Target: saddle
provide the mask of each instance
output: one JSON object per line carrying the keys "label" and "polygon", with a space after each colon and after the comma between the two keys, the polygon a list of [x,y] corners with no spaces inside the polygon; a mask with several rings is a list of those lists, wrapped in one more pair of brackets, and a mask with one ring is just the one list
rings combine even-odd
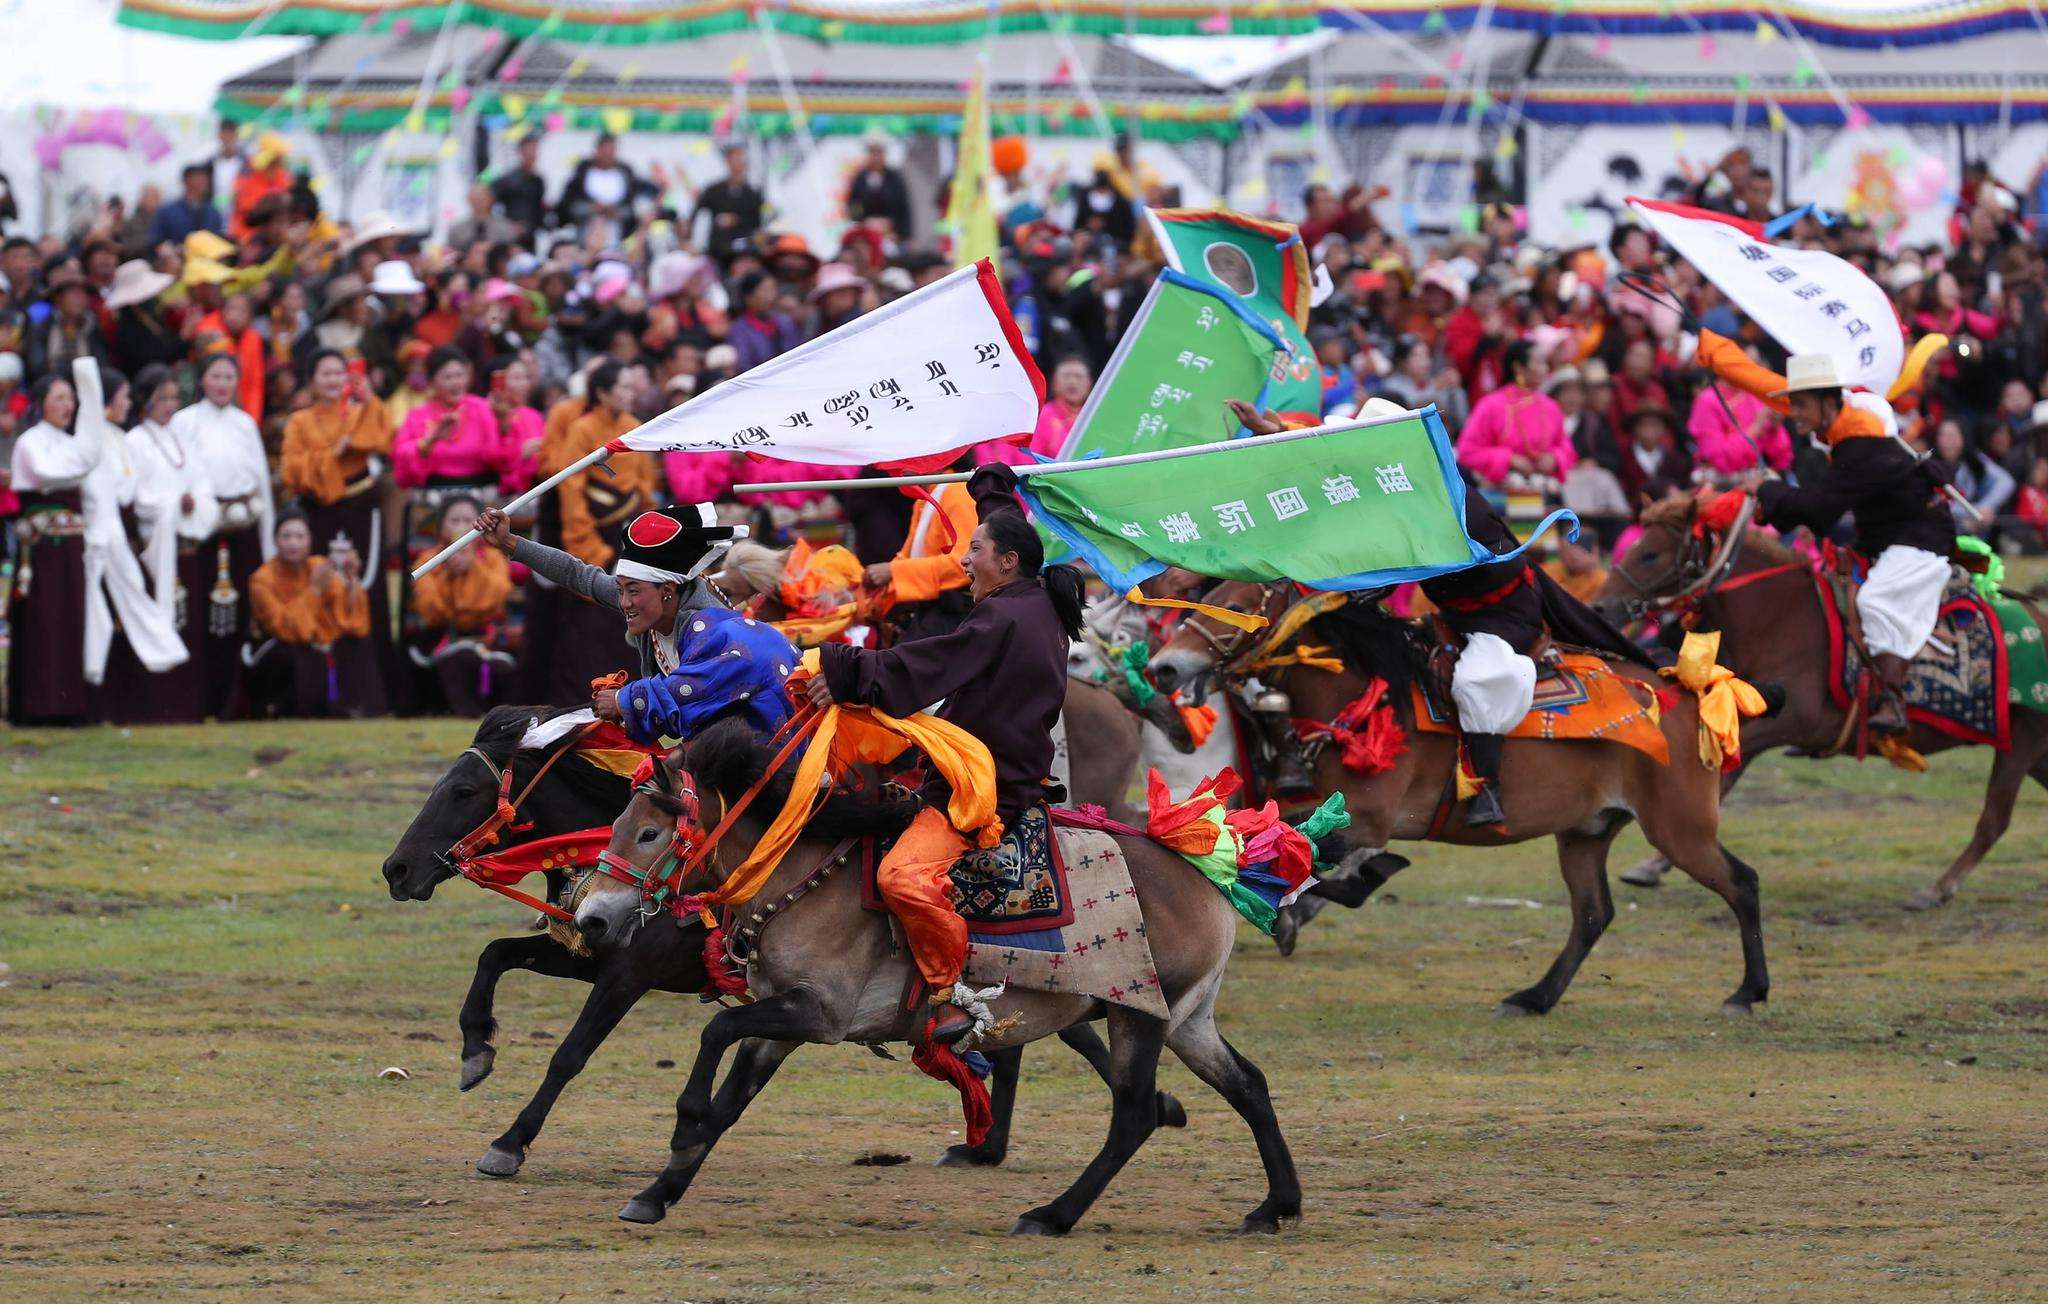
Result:
{"label": "saddle", "polygon": [[[1041,804],[1028,809],[1008,827],[995,847],[970,849],[951,868],[954,904],[975,935],[1000,936],[1063,927],[1074,920],[1074,903],[1059,837],[1054,837],[1049,808]],[[877,870],[888,846],[872,840],[864,845],[861,881],[862,904],[868,910],[885,911],[877,886]]]}

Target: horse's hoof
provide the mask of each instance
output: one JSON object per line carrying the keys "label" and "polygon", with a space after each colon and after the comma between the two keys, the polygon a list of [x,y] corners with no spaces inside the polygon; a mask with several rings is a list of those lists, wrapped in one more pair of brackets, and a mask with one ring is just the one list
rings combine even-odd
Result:
{"label": "horse's hoof", "polygon": [[1279,912],[1275,920],[1272,936],[1279,954],[1284,958],[1291,957],[1295,950],[1298,940],[1299,926],[1294,917],[1284,906]]}
{"label": "horse's hoof", "polygon": [[636,1196],[619,1211],[618,1216],[620,1220],[646,1225],[659,1223],[665,1218],[666,1208],[661,1203]]}
{"label": "horse's hoof", "polygon": [[1937,888],[1923,887],[1912,894],[1903,904],[1904,909],[1917,912],[1938,909],[1948,904],[1952,897],[1944,894]]}
{"label": "horse's hoof", "polygon": [[1022,1215],[1011,1229],[1010,1234],[1014,1236],[1063,1236],[1066,1232],[1035,1212]]}
{"label": "horse's hoof", "polygon": [[1262,1206],[1246,1217],[1238,1230],[1239,1235],[1277,1235],[1285,1225],[1299,1222],[1300,1216],[1298,1209],[1291,1212],[1270,1210]]}
{"label": "horse's hoof", "polygon": [[985,1148],[962,1145],[954,1145],[946,1149],[934,1162],[935,1166],[943,1168],[988,1167],[1001,1165],[1004,1157],[1003,1153],[990,1151]]}
{"label": "horse's hoof", "polygon": [[1186,1128],[1188,1119],[1184,1106],[1178,1099],[1169,1093],[1160,1092],[1158,1103],[1158,1126],[1172,1128]]}
{"label": "horse's hoof", "polygon": [[487,1177],[508,1178],[517,1174],[523,1163],[523,1152],[514,1151],[494,1144],[476,1164],[477,1171]]}
{"label": "horse's hoof", "polygon": [[1752,1002],[1731,999],[1724,1002],[1721,1008],[1722,1015],[1730,1017],[1750,1017],[1754,1012]]}
{"label": "horse's hoof", "polygon": [[459,1088],[466,1093],[489,1076],[494,1068],[495,1048],[487,1048],[463,1059],[461,1066],[459,1080]]}
{"label": "horse's hoof", "polygon": [[1664,870],[1652,863],[1646,862],[1627,869],[1619,877],[1621,882],[1634,886],[1648,888],[1660,888]]}
{"label": "horse's hoof", "polygon": [[1543,1015],[1546,1011],[1519,1002],[1513,998],[1501,1002],[1495,1009],[1495,1017],[1508,1018],[1531,1017]]}

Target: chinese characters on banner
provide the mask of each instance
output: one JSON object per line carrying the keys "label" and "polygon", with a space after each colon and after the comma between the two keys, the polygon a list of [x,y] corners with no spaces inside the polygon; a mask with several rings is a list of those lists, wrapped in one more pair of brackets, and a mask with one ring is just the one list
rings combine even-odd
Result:
{"label": "chinese characters on banner", "polygon": [[1402,417],[1332,426],[1313,436],[1256,441],[1173,459],[1027,476],[1023,491],[1043,520],[1114,586],[1124,590],[1172,565],[1219,578],[1263,581],[1294,579],[1318,588],[1354,590],[1419,579],[1496,559],[1464,533],[1462,482],[1440,419],[1433,408]]}
{"label": "chinese characters on banner", "polygon": [[1034,363],[1022,348],[1003,295],[986,261],[970,266],[707,391],[621,437],[619,446],[641,451],[751,452],[799,462],[858,465],[929,457],[987,441],[1028,435],[1036,422],[1045,387]]}
{"label": "chinese characters on banner", "polygon": [[1631,198],[1630,203],[1652,229],[1790,352],[1828,354],[1845,384],[1884,396],[1898,376],[1904,361],[1904,336],[1891,302],[1877,284],[1851,264],[1827,252],[1777,245],[1764,238],[1753,224],[1696,208]]}
{"label": "chinese characters on banner", "polygon": [[1236,308],[1220,291],[1166,270],[1157,279],[1076,421],[1060,454],[1062,461],[1097,455],[1112,456],[1206,443],[1236,436],[1242,429],[1223,404],[1233,398],[1264,405],[1274,366],[1283,364],[1278,340],[1258,318]]}

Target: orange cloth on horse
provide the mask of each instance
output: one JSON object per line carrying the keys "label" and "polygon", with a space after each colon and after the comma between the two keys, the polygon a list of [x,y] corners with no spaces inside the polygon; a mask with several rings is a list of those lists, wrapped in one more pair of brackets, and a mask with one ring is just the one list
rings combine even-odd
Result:
{"label": "orange cloth on horse", "polygon": [[[614,454],[604,465],[612,472],[589,467],[568,478],[556,489],[560,510],[562,549],[590,565],[608,567],[615,555],[614,547],[604,541],[589,495],[594,488],[623,502],[637,494],[640,504],[653,503],[657,486],[656,465],[651,456],[633,451]],[[572,462],[638,426],[639,421],[626,411],[608,415],[600,408],[595,408],[570,424],[565,440]]]}
{"label": "orange cloth on horse", "polygon": [[896,603],[931,601],[946,591],[964,587],[970,582],[962,564],[971,536],[979,523],[978,509],[964,482],[940,486],[935,496],[939,510],[922,500],[915,509],[907,538],[891,562],[890,599]]}
{"label": "orange cloth on horse", "polygon": [[473,558],[465,569],[458,570],[454,564],[444,565],[416,581],[413,590],[414,607],[427,629],[468,635],[505,620],[506,602],[512,587],[507,559],[493,549],[473,548],[463,555]]}
{"label": "orange cloth on horse", "polygon": [[923,978],[936,991],[959,980],[967,957],[968,927],[954,905],[950,869],[972,846],[939,809],[928,807],[921,809],[877,867],[876,886],[884,904],[903,925],[908,946]]}
{"label": "orange cloth on horse", "polygon": [[[1662,763],[1669,763],[1669,747],[1661,729],[1656,686],[1616,673],[1600,657],[1568,654],[1560,658],[1564,674],[1537,680],[1532,708],[1506,736],[1518,738],[1620,742]],[[1413,714],[1417,730],[1448,735],[1457,731],[1451,721],[1434,717],[1420,685],[1413,687]]]}
{"label": "orange cloth on horse", "polygon": [[324,557],[293,564],[276,557],[260,566],[248,582],[253,613],[261,629],[285,643],[300,645],[331,644],[346,636],[367,637],[370,631],[368,597],[360,586],[337,576],[333,584],[323,586],[321,580],[330,568]]}
{"label": "orange cloth on horse", "polygon": [[[1735,342],[1710,331],[1702,330],[1697,351],[1698,362],[1729,383],[1761,400],[1774,411],[1782,415],[1790,412],[1789,397],[1778,394],[1787,384],[1785,377],[1753,361]],[[1825,441],[1831,446],[1847,438],[1866,437],[1886,438],[1884,422],[1874,413],[1844,401],[1838,416],[1825,434]]]}
{"label": "orange cloth on horse", "polygon": [[[335,403],[320,402],[292,414],[287,423],[283,438],[280,477],[286,491],[326,504],[334,504],[348,493],[349,487],[365,478],[371,454],[390,454],[395,429],[381,401],[372,395],[365,402]],[[347,435],[349,448],[336,452],[342,436]]]}

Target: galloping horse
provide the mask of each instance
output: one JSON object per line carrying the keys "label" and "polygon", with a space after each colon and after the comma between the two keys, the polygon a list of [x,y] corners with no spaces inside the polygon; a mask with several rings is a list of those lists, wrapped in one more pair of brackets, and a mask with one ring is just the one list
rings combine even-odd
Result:
{"label": "galloping horse", "polygon": [[[521,748],[520,741],[531,726],[561,712],[562,708],[500,706],[484,716],[469,747],[438,782],[382,867],[393,900],[427,900],[441,882],[459,873],[451,850],[493,815],[501,795],[519,794],[518,824],[502,832],[501,848],[611,824],[629,801],[631,784],[623,777],[574,757],[574,733],[543,749]],[[592,989],[574,1025],[552,1054],[542,1083],[509,1127],[492,1142],[476,1167],[489,1177],[516,1175],[560,1094],[639,999],[651,990],[695,995],[706,987],[705,928],[693,916],[672,927],[640,928],[630,944],[599,955],[573,953],[548,934],[531,932],[492,941],[483,948],[459,1017],[463,1040],[459,1088],[467,1092],[488,1077],[494,1065],[494,995],[499,978],[514,969],[590,983]],[[941,1165],[990,1166],[1004,1161],[1021,1050],[995,1057],[994,1126],[981,1146],[955,1145],[940,1156]],[[1108,1080],[1109,1050],[1091,1028],[1070,1028],[1062,1039]],[[1126,775],[1137,751],[1133,721],[1124,735],[1107,726],[1103,732],[1130,754],[1118,763]],[[1131,719],[1107,694],[1096,691],[1092,706],[1112,723]],[[574,900],[574,890],[559,872],[549,874],[549,900]],[[1175,1127],[1186,1121],[1180,1104],[1162,1092],[1161,1113]]]}
{"label": "galloping horse", "polygon": [[[1466,826],[1452,780],[1458,749],[1454,735],[1416,731],[1409,698],[1416,662],[1407,625],[1358,601],[1309,622],[1278,651],[1310,641],[1337,646],[1346,667],[1342,674],[1295,665],[1261,675],[1281,682],[1299,717],[1331,721],[1377,677],[1385,680],[1397,718],[1408,735],[1407,750],[1383,773],[1367,775],[1346,768],[1336,747],[1323,748],[1312,771],[1321,792],[1342,791],[1353,821],[1346,835],[1358,849],[1345,858],[1344,869],[1362,874],[1366,893],[1385,879],[1372,862],[1395,839],[1493,846],[1552,834],[1571,901],[1571,930],[1566,944],[1542,980],[1504,998],[1502,1014],[1541,1014],[1553,1007],[1614,914],[1605,868],[1612,840],[1633,818],[1654,846],[1727,902],[1737,921],[1744,959],[1743,979],[1723,1008],[1743,1014],[1768,994],[1757,875],[1718,842],[1719,777],[1697,762],[1698,703],[1687,693],[1661,716],[1671,762],[1667,765],[1620,743],[1509,738],[1506,745],[1500,796],[1510,832]],[[1150,663],[1161,689],[1231,674],[1258,646],[1260,638],[1197,615],[1190,618]],[[1212,604],[1277,621],[1294,600],[1292,585],[1224,582],[1203,599]],[[1639,667],[1617,663],[1611,672],[1657,686],[1657,676]]]}
{"label": "galloping horse", "polygon": [[[839,794],[829,799],[794,842],[755,899],[769,903],[748,969],[755,1001],[712,1016],[678,1107],[669,1160],[659,1177],[620,1211],[626,1221],[655,1222],[686,1192],[717,1140],[734,1124],[787,1056],[801,1044],[904,1041],[915,1017],[902,1003],[911,961],[892,943],[889,920],[862,907],[857,874],[825,872],[849,836],[896,834],[909,822],[914,803],[864,804]],[[1102,1151],[1064,1194],[1020,1217],[1013,1233],[1064,1234],[1162,1121],[1154,1077],[1163,1044],[1228,1101],[1253,1129],[1268,1180],[1267,1196],[1243,1222],[1246,1231],[1272,1231],[1299,1214],[1301,1190],[1261,1073],[1224,1040],[1214,1022],[1214,1005],[1236,933],[1236,913],[1189,862],[1146,838],[1118,838],[1140,898],[1168,1020],[1088,996],[1010,990],[990,1002],[998,1019],[982,1048],[1002,1052],[1106,1014],[1111,1042],[1112,1121]],[[684,853],[682,823],[698,814],[682,794],[703,802],[702,823],[716,829],[750,790],[764,783],[769,753],[753,735],[721,723],[690,745],[681,776],[661,763],[616,824],[608,854],[644,878],[659,875],[663,857]],[[766,779],[759,804],[740,812],[679,891],[711,891],[743,860],[788,794],[788,772]],[[577,910],[578,923],[599,947],[629,931],[642,902],[641,890],[614,876],[587,892]],[[712,1082],[733,1043],[741,1049],[715,1096]]]}
{"label": "galloping horse", "polygon": [[[1695,499],[1677,494],[1643,512],[1641,537],[1612,568],[1595,604],[1615,617],[1633,618],[1683,603],[1697,612],[1702,627],[1721,631],[1720,662],[1752,682],[1775,681],[1787,690],[1788,705],[1780,714],[1742,722],[1743,766],[1766,751],[1789,746],[1816,755],[1834,754],[1845,745],[1851,723],[1829,690],[1829,633],[1810,563],[1759,532],[1742,528],[1712,543],[1694,537]],[[1973,838],[1936,882],[1913,893],[1904,906],[1917,910],[1944,906],[2007,829],[2020,787],[2028,777],[2048,788],[2048,714],[2013,706],[2010,748],[1996,755]],[[1928,753],[1971,744],[1916,722],[1907,740],[1915,750]],[[1654,859],[1627,872],[1627,881],[1653,886],[1662,871]],[[2030,602],[2028,612],[2041,625],[2041,610]],[[1724,788],[1734,784],[1741,770],[1728,774]]]}

